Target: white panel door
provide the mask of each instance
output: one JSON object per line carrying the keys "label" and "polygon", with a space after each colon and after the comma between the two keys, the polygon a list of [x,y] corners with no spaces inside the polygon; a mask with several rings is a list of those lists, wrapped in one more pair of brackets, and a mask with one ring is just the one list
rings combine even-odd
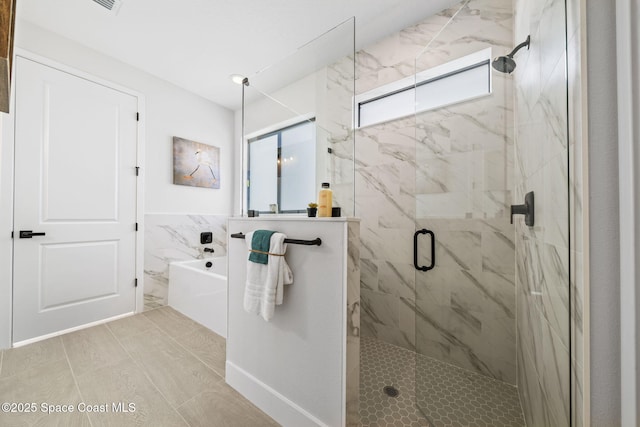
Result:
{"label": "white panel door", "polygon": [[[135,311],[136,211],[137,98],[119,91],[18,56],[16,63],[14,277],[13,343],[34,338]],[[25,238],[20,236],[22,230],[45,234]]]}

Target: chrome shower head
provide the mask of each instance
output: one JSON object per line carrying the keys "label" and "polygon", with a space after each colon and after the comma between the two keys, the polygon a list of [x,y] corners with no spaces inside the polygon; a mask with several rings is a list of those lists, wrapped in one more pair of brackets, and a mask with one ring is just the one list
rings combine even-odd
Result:
{"label": "chrome shower head", "polygon": [[513,72],[516,67],[516,63],[513,57],[521,48],[525,47],[529,48],[530,44],[530,36],[527,36],[527,39],[522,43],[517,46],[508,55],[496,57],[492,62],[492,67],[496,70],[500,72],[509,74]]}

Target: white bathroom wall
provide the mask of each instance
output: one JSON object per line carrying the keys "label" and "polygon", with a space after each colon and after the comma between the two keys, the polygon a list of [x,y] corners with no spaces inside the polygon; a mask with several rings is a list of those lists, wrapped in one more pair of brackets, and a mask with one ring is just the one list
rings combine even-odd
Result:
{"label": "white bathroom wall", "polygon": [[[99,53],[84,46],[25,21],[18,21],[16,25],[16,46],[142,93],[146,100],[146,111],[141,113],[146,129],[145,188],[145,213],[178,213],[227,214],[231,212],[233,165],[233,115],[232,111],[131,66]],[[221,188],[217,190],[173,185],[172,144],[173,135],[220,147],[221,161]]]}
{"label": "white bathroom wall", "polygon": [[625,425],[621,419],[621,401],[624,400],[627,408],[629,395],[621,393],[620,362],[621,357],[620,314],[620,235],[631,230],[620,230],[619,216],[620,208],[618,178],[618,124],[616,86],[616,17],[615,2],[587,0],[582,4],[585,9],[586,21],[586,41],[583,51],[586,57],[585,81],[587,86],[588,109],[587,114],[588,143],[586,148],[588,160],[585,164],[588,196],[584,197],[584,207],[589,218],[587,239],[585,249],[587,256],[587,268],[585,312],[585,330],[589,341],[586,347],[585,364],[590,364],[588,371],[591,378],[585,378],[585,391],[590,407],[585,408],[590,419],[585,419],[584,426],[612,426]]}
{"label": "white bathroom wall", "polygon": [[[12,195],[11,190],[13,186],[13,146],[8,144],[0,144],[0,349],[9,348],[11,344],[12,298],[11,286],[12,280],[12,244],[11,233],[13,220],[12,215]],[[0,112],[0,141],[5,141],[7,132],[8,115]]]}
{"label": "white bathroom wall", "polygon": [[[316,112],[316,86],[324,82],[323,73],[318,72],[307,76],[273,93],[264,92],[264,88],[250,86],[245,89],[247,100],[245,107],[245,134],[251,134],[302,115]],[[271,97],[264,96],[259,92],[263,92]]]}

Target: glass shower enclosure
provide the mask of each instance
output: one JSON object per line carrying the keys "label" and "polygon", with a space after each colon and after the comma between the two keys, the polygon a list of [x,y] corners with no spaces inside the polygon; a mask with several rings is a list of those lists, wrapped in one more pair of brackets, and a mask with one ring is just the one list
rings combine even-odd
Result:
{"label": "glass shower enclosure", "polygon": [[354,94],[354,54],[355,20],[351,18],[312,40],[285,57],[247,77],[243,95],[243,193],[244,213],[250,210],[262,214],[305,214],[308,203],[315,202],[322,182],[330,182],[334,195],[334,206],[341,207],[343,216],[354,216],[353,152],[354,146],[352,99]]}
{"label": "glass shower enclosure", "polygon": [[[416,405],[433,426],[468,425],[531,425],[570,426],[569,245],[568,144],[564,1],[548,1],[542,6],[523,1],[465,0],[424,22],[423,47],[415,59],[415,301],[406,300],[407,308],[415,313]],[[516,67],[511,74],[493,62],[495,57],[508,55]],[[455,93],[464,88],[465,95],[436,106],[433,99],[443,99],[440,92]],[[512,49],[530,36],[530,43],[511,55]],[[527,210],[532,213],[531,219],[517,213]]]}
{"label": "glass shower enclosure", "polygon": [[[360,217],[361,318],[360,425],[494,426],[571,425],[569,282],[569,159],[568,155],[565,0],[463,0],[428,16],[418,17],[412,25],[355,51],[355,20],[349,20],[273,64],[247,77],[243,101],[243,214],[300,213],[315,199],[321,182],[329,181],[334,192],[334,205],[342,207],[342,215]],[[517,65],[510,75],[492,67],[494,57],[507,56]],[[526,208],[535,214],[532,225],[519,213]],[[530,44],[512,54],[512,50],[530,35]],[[297,174],[313,170],[309,180]]]}

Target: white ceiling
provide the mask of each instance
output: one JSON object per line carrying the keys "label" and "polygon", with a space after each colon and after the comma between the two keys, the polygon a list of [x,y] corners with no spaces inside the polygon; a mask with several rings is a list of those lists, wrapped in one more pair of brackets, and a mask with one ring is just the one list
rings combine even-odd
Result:
{"label": "white ceiling", "polygon": [[386,35],[413,24],[459,0],[124,0],[117,16],[90,0],[19,0],[18,5],[18,17],[83,44],[105,54],[116,58],[228,108],[236,110],[240,104],[238,86],[231,82],[229,76],[235,73],[249,76],[293,52],[298,47],[351,17],[356,16],[357,46],[362,47]]}

